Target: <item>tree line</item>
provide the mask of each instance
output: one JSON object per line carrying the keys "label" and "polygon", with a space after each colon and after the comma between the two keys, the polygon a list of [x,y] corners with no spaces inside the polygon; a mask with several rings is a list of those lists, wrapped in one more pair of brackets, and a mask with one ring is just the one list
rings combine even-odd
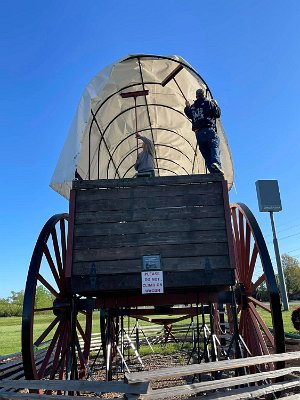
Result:
{"label": "tree line", "polygon": [[[0,298],[0,317],[22,316],[23,305],[24,297],[24,290],[18,292],[12,291],[10,296],[6,298]],[[40,285],[36,287],[35,307],[38,308],[51,307],[53,303],[53,297],[49,291]]]}
{"label": "tree line", "polygon": [[[292,257],[287,254],[283,254],[281,257],[281,261],[283,269],[285,279],[287,295],[290,300],[291,296],[300,291],[300,263],[296,258]],[[265,282],[259,286],[258,291],[259,298],[263,301],[268,301],[268,295],[266,286]],[[275,274],[277,285],[280,291],[280,287],[278,275]]]}

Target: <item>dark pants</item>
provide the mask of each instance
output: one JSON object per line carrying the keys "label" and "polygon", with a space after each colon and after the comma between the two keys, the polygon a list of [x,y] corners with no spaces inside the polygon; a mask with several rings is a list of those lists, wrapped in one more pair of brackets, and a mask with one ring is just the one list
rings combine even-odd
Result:
{"label": "dark pants", "polygon": [[210,172],[215,172],[215,169],[211,167],[213,163],[217,163],[221,168],[220,155],[220,151],[219,147],[220,145],[220,141],[219,137],[213,128],[204,128],[196,132],[196,137],[199,149],[205,161],[207,168]]}

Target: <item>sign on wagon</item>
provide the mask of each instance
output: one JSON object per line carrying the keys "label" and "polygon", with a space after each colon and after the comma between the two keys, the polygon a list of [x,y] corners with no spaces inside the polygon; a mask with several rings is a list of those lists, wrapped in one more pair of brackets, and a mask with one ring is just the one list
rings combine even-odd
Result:
{"label": "sign on wagon", "polygon": [[154,255],[150,256],[142,256],[142,267],[143,271],[141,272],[142,276],[142,294],[160,293],[164,293],[163,278],[163,271],[161,271],[161,264],[160,255]]}

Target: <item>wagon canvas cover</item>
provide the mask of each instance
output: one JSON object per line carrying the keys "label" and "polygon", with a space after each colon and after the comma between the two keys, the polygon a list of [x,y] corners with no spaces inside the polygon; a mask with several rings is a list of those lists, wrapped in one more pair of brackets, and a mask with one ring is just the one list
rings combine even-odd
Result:
{"label": "wagon canvas cover", "polygon": [[[213,97],[206,83],[194,69],[180,56],[130,55],[104,68],[89,83],[83,93],[51,181],[50,186],[64,197],[68,198],[76,170],[82,179],[102,179],[129,178],[134,176],[136,172],[134,168],[137,154],[137,146],[141,146],[141,142],[137,143],[135,135],[136,127],[141,134],[153,140],[155,147],[155,167],[157,176],[182,175],[206,173],[205,164],[196,144],[195,134],[191,129],[191,123],[184,114],[185,96],[191,103],[195,98],[195,91],[200,87],[206,89],[208,98]],[[217,127],[221,142],[221,159],[229,189],[233,182],[233,169],[230,151],[221,121],[217,119]],[[121,93],[149,90],[148,95],[136,96],[136,108],[134,97],[123,98]],[[184,66],[182,70],[164,86],[160,83],[180,65]]]}

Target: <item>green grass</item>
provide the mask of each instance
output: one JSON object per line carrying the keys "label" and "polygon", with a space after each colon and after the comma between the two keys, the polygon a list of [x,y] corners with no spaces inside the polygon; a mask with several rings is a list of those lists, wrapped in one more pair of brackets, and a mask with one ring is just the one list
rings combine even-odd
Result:
{"label": "green grass", "polygon": [[[0,320],[0,355],[5,355],[21,351],[21,317],[2,317]],[[292,305],[289,311],[282,311],[285,333],[297,334],[299,335],[300,333],[294,329],[291,320],[291,314],[293,310],[299,306]],[[35,325],[36,335],[41,334],[46,328],[52,320],[53,316],[45,314],[39,316],[38,321]],[[257,308],[260,314],[267,325],[267,326],[272,327],[271,316],[268,312]],[[93,332],[99,332],[99,313],[95,313],[95,317],[93,319]],[[132,329],[135,322],[134,320],[129,323]],[[140,321],[140,325],[147,325],[145,321]],[[172,351],[172,346],[169,350],[166,347],[165,351]],[[186,320],[181,323],[186,324]],[[125,323],[125,329],[127,326]]]}
{"label": "green grass", "polygon": [[21,325],[22,317],[0,317],[0,355],[4,355],[14,353],[20,351],[21,345]]}
{"label": "green grass", "polygon": [[[0,356],[15,353],[21,351],[21,333],[22,317],[2,317],[0,320]],[[53,319],[53,315],[49,314],[40,314],[34,326],[35,338],[37,338],[48,327],[50,323]],[[93,319],[93,331],[98,330],[99,332],[99,317],[95,316]],[[80,314],[79,319],[83,318]],[[45,340],[49,339],[48,336]]]}
{"label": "green grass", "polygon": [[[300,335],[300,332],[295,330],[291,320],[291,315],[292,311],[300,306],[298,305],[291,305],[289,311],[282,311],[282,315],[285,333],[292,334]],[[272,318],[270,313],[257,307],[257,310],[268,327],[272,327]]]}

